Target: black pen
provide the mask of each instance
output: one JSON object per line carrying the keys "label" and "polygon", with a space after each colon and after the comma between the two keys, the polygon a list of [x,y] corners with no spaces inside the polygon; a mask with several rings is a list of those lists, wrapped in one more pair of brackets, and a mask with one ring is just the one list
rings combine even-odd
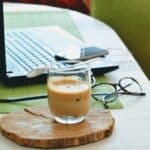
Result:
{"label": "black pen", "polygon": [[37,96],[26,97],[18,98],[9,98],[7,99],[3,98],[5,99],[0,99],[0,103],[10,103],[14,102],[27,101],[36,100],[44,98],[47,98],[47,95],[41,95]]}

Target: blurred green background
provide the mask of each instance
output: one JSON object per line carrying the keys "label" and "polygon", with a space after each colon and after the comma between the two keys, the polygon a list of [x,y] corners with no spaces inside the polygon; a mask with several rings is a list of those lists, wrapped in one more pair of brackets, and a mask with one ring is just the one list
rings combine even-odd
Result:
{"label": "blurred green background", "polygon": [[149,79],[150,79],[150,0],[92,0],[91,3],[91,15],[98,19],[103,21],[115,29],[128,48],[132,53],[138,62]]}

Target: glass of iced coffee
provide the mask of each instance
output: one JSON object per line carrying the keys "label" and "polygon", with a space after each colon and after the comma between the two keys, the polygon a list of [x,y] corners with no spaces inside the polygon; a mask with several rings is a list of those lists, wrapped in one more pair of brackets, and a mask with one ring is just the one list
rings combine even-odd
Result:
{"label": "glass of iced coffee", "polygon": [[90,105],[91,87],[91,83],[90,68],[86,65],[75,69],[65,70],[55,70],[49,71],[47,84],[48,88],[48,102],[50,110],[55,120],[60,123],[67,124],[73,124],[78,123],[85,119],[89,109]]}

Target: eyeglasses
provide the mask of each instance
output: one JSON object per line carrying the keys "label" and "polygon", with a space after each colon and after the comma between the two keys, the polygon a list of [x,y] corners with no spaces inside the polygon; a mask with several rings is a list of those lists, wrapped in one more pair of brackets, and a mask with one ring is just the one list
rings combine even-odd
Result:
{"label": "eyeglasses", "polygon": [[143,96],[147,94],[143,92],[142,93],[142,88],[140,84],[135,78],[131,77],[123,77],[125,78],[121,78],[118,83],[98,83],[92,86],[92,97],[97,101],[98,101],[102,102],[105,108],[108,108],[108,106],[107,104],[112,102],[116,100],[117,99],[119,94],[124,94],[138,96]]}

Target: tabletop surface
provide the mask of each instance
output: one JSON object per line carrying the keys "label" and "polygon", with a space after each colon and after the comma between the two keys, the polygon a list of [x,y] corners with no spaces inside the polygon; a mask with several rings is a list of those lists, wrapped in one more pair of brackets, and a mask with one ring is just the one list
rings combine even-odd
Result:
{"label": "tabletop surface", "polygon": [[[119,64],[119,69],[113,72],[105,74],[105,77],[111,82],[117,82],[120,78],[128,76],[129,77],[133,77],[137,79],[146,93],[146,96],[142,97],[134,96],[121,96],[121,101],[125,107],[122,109],[111,110],[112,114],[115,119],[115,127],[112,135],[108,138],[104,140],[97,142],[81,146],[69,148],[67,149],[82,149],[87,150],[92,149],[123,150],[121,149],[136,150],[150,150],[150,141],[149,143],[150,135],[150,86],[149,81],[135,60],[132,55],[124,44],[115,31],[105,24],[90,17],[74,11],[66,10],[70,12],[71,17],[78,28],[85,42],[109,49],[109,54],[108,58],[113,61]],[[26,10],[35,11],[40,9],[42,11],[49,11],[58,10],[58,8],[50,7],[46,6],[26,5],[21,5],[21,8],[19,4],[8,4],[8,2],[5,6],[5,11],[21,11]],[[17,145],[0,135],[0,149],[9,150],[23,150],[28,148]],[[31,147],[27,149],[32,149]]]}

